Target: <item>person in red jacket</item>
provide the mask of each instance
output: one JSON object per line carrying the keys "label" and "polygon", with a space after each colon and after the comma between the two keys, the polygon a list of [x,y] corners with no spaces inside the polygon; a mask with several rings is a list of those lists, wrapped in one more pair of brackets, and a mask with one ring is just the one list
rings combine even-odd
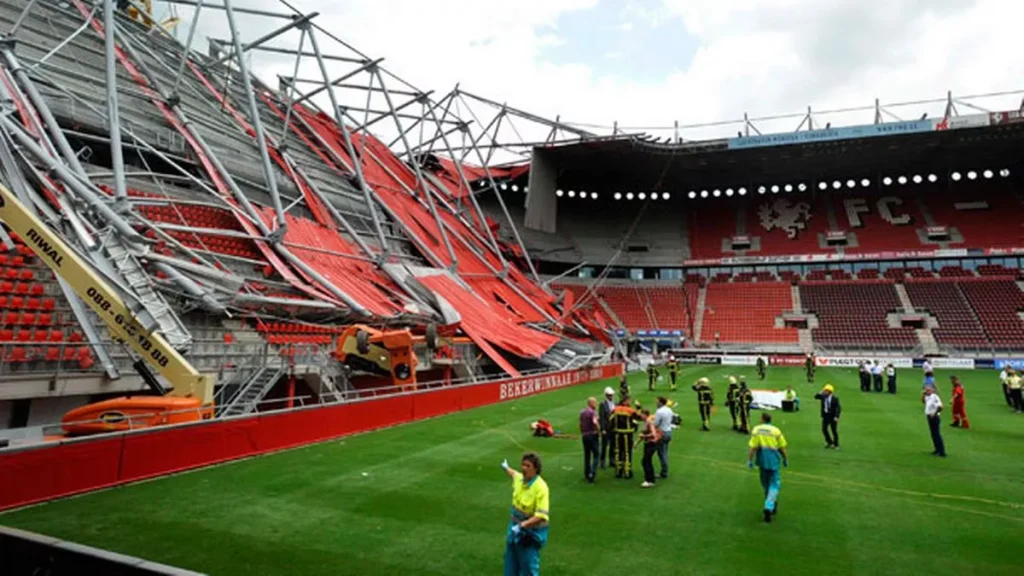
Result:
{"label": "person in red jacket", "polygon": [[961,427],[968,430],[970,426],[965,407],[965,396],[963,387],[960,379],[956,376],[952,376],[951,379],[953,386],[952,398],[951,402],[952,406],[952,427]]}

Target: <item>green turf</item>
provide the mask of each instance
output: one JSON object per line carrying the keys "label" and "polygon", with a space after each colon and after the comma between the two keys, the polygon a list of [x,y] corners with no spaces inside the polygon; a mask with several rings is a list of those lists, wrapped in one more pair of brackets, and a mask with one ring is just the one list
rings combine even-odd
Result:
{"label": "green turf", "polygon": [[[684,422],[671,444],[672,477],[649,490],[640,489],[640,449],[636,451],[637,478],[625,482],[602,470],[595,485],[583,483],[579,440],[531,438],[527,425],[538,416],[550,419],[560,429],[572,431],[585,396],[598,395],[606,383],[580,386],[419,423],[43,505],[0,516],[1,523],[212,574],[500,574],[511,485],[498,466],[503,458],[517,461],[521,444],[542,453],[545,477],[552,491],[550,542],[541,555],[544,574],[584,575],[659,574],[1020,574],[1024,503],[1024,461],[1021,457],[1024,417],[1007,412],[994,371],[963,372],[973,430],[950,429],[948,411],[943,427],[949,458],[934,458],[920,400],[919,370],[903,370],[899,396],[860,393],[854,370],[820,369],[816,387],[805,383],[801,370],[775,368],[768,375],[773,388],[794,384],[804,401],[802,413],[774,415],[790,442],[791,467],[783,471],[779,516],[768,526],[761,517],[762,496],[756,473],[746,470],[746,438],[731,431],[725,409],[714,415],[711,433],[700,433],[691,381],[702,374],[713,378],[718,404],[724,402],[724,375],[753,369],[689,367],[682,371],[687,390],[675,393]],[[833,382],[842,401],[842,452],[824,451],[813,391],[825,381]],[[630,381],[641,401],[653,405],[642,374]],[[941,395],[948,405],[948,373],[939,373]]]}

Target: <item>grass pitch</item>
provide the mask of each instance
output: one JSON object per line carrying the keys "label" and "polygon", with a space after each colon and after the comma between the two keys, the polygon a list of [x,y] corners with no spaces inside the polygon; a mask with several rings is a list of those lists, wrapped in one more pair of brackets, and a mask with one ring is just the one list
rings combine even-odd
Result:
{"label": "grass pitch", "polygon": [[[854,369],[820,369],[814,386],[806,383],[801,369],[772,368],[765,387],[757,383],[749,367],[686,367],[675,395],[683,421],[671,445],[671,477],[650,490],[641,490],[640,449],[635,452],[637,475],[632,481],[617,480],[610,471],[600,471],[597,484],[584,484],[579,440],[531,438],[527,424],[539,417],[550,419],[560,431],[576,432],[577,415],[588,395],[598,396],[609,382],[580,386],[423,422],[29,508],[0,516],[0,523],[211,574],[427,574],[500,574],[511,488],[499,465],[503,457],[516,463],[523,447],[540,452],[552,494],[550,543],[542,553],[542,573],[563,575],[680,574],[1020,574],[1024,509],[1024,417],[1008,412],[994,371],[962,372],[972,430],[950,429],[948,371],[937,374],[945,409],[943,427],[949,458],[934,458],[920,398],[920,370],[902,370],[899,395],[860,393]],[[783,470],[779,516],[768,526],[761,517],[762,495],[756,473],[746,470],[746,437],[731,431],[727,410],[720,406],[709,433],[700,432],[694,393],[688,387],[699,376],[711,377],[719,406],[723,404],[726,374],[746,373],[755,388],[794,385],[804,402],[801,413],[774,415],[789,442],[790,467]],[[827,381],[833,383],[842,402],[841,451],[824,450],[814,392]],[[653,407],[643,374],[630,378],[635,397]]]}

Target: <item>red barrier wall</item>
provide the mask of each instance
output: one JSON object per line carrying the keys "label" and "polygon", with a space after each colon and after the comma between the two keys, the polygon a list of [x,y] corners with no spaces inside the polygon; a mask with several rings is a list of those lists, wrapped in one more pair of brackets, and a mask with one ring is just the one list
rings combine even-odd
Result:
{"label": "red barrier wall", "polygon": [[352,403],[251,416],[242,418],[161,428],[46,444],[0,453],[0,510],[11,508],[209,465],[428,418],[620,375],[623,365],[617,364],[587,369],[565,371],[481,384],[438,389],[385,398],[356,401]]}

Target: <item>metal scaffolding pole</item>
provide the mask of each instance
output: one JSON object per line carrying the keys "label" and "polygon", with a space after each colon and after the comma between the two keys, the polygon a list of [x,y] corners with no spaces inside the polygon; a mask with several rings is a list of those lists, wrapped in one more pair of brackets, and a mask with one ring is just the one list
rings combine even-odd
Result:
{"label": "metal scaffolding pole", "polygon": [[9,69],[39,115],[49,134],[62,156],[74,172],[84,177],[86,173],[77,156],[65,137],[62,130],[25,70],[20,64],[13,52],[14,38],[7,38],[0,41],[0,52],[5,60]]}
{"label": "metal scaffolding pole", "polygon": [[375,204],[368,184],[365,179],[359,158],[355,153],[349,132],[337,101],[333,83],[329,83],[326,66],[315,34],[311,29],[309,32],[310,42],[313,49],[318,66],[324,81],[329,100],[331,104],[332,114],[335,118],[342,136],[346,151],[352,161],[351,171],[355,174],[372,220],[382,251],[380,258],[381,262],[385,262],[390,253],[390,247],[384,236],[383,228],[375,208]]}
{"label": "metal scaffolding pole", "polygon": [[[282,238],[288,228],[277,184],[277,178],[268,153],[266,140],[247,66],[244,60],[244,52],[238,34],[231,0],[224,0],[224,4],[235,53],[247,98],[253,126],[255,133],[265,179],[277,217],[278,227],[272,234],[272,240]],[[229,98],[225,92],[225,99]]]}
{"label": "metal scaffolding pole", "polygon": [[[232,41],[234,45],[234,52],[231,52],[211,62],[203,63],[203,69],[210,69],[220,64],[228,61],[244,52],[261,46],[267,42],[287,32],[293,28],[305,28],[308,22],[319,15],[318,11],[296,18],[291,22],[253,41],[241,46],[235,40],[235,34],[232,30]],[[234,21],[234,11],[231,6],[231,0],[225,0],[225,10],[228,15],[229,21]],[[298,52],[301,57],[301,45]]]}
{"label": "metal scaffolding pole", "polygon": [[[429,183],[425,180],[417,162],[413,161],[410,164],[424,193],[424,199],[434,219],[442,238],[451,261],[450,270],[457,270],[458,260],[447,233],[445,232],[444,227],[431,196],[429,189]],[[375,71],[375,75],[383,91],[388,107],[393,112],[397,111],[393,104],[392,100],[381,75],[379,71]],[[403,128],[399,118],[392,117],[400,134]],[[403,134],[402,141],[407,152],[411,151],[408,140]],[[428,94],[424,94],[422,98],[426,98]]]}
{"label": "metal scaffolding pole", "polygon": [[126,204],[127,194],[121,134],[117,88],[117,72],[115,26],[115,11],[114,0],[104,0],[105,65],[107,102],[107,119],[109,130],[111,161],[113,173],[114,185],[115,210],[122,213],[129,208]]}

